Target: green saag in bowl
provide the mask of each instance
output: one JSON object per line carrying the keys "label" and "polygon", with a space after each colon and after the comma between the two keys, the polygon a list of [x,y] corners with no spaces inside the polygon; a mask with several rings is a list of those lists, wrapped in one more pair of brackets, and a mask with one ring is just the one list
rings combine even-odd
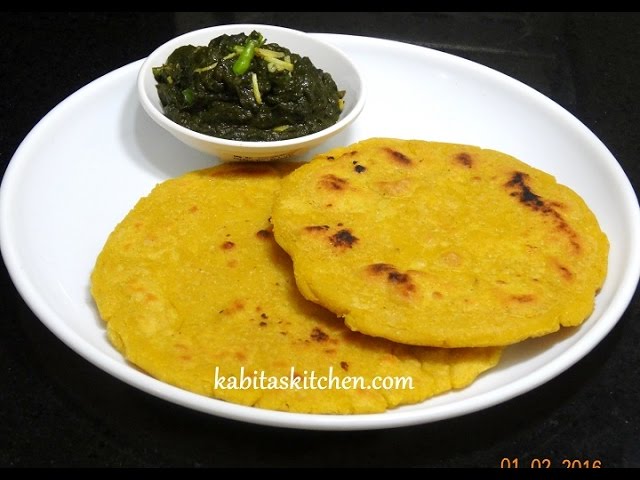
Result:
{"label": "green saag in bowl", "polygon": [[254,30],[251,34],[223,34],[211,40],[207,46],[184,45],[174,50],[163,65],[152,69],[157,85],[158,94],[166,116],[175,122],[196,132],[230,140],[247,141],[274,141],[291,139],[318,132],[336,123],[343,108],[344,91],[339,91],[331,75],[314,66],[309,57],[301,56],[275,43],[268,43],[262,34]]}

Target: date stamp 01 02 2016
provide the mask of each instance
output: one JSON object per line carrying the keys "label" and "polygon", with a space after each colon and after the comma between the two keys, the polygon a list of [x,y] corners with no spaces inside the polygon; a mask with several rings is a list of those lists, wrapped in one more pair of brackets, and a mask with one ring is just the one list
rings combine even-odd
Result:
{"label": "date stamp 01 02 2016", "polygon": [[506,457],[501,459],[500,464],[500,468],[572,468],[603,468],[601,460],[595,459],[572,459],[564,458],[559,463],[549,458],[532,458],[528,464],[526,460],[521,461],[518,457],[508,458]]}

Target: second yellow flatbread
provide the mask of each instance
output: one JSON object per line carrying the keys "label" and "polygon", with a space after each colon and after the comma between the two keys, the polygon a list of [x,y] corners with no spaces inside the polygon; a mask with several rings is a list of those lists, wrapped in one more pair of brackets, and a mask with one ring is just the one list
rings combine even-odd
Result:
{"label": "second yellow flatbread", "polygon": [[334,314],[303,298],[296,289],[290,257],[274,242],[269,221],[273,202],[284,176],[296,166],[291,164],[229,164],[191,173],[158,185],[149,195],[141,200],[109,236],[92,273],[91,291],[112,343],[129,361],[156,378],[189,391],[240,404],[281,411],[342,414],[378,412],[397,405],[415,403],[448,390],[462,388],[499,361],[500,349],[443,349],[406,346],[352,332]]}

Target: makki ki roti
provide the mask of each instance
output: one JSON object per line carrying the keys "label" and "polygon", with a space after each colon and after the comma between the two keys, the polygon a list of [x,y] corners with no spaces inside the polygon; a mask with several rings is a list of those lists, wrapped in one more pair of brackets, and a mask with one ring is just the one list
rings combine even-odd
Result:
{"label": "makki ki roti", "polygon": [[[98,258],[92,276],[91,290],[111,342],[129,361],[156,378],[189,391],[241,404],[283,411],[340,414],[378,412],[397,405],[414,403],[443,392],[470,384],[480,373],[497,364],[501,349],[439,349],[403,345],[349,331],[335,315],[302,297],[296,287],[290,258],[274,241],[269,221],[274,196],[283,178],[296,164],[229,164],[190,173],[157,185],[147,197],[141,199],[109,237]],[[255,388],[232,390],[229,377],[241,378],[241,367],[246,377],[257,371],[272,377],[290,377],[292,367],[296,376],[325,375],[363,377],[368,386],[375,376],[412,377],[413,387],[388,390],[364,389],[277,389]],[[227,378],[227,383],[215,385],[216,366],[218,378]]]}
{"label": "makki ki roti", "polygon": [[303,296],[340,315],[352,330],[408,344],[444,347],[469,347],[505,345],[557,331],[562,326],[578,326],[593,312],[594,298],[606,276],[609,244],[595,217],[580,196],[549,175],[506,154],[471,146],[421,141],[376,138],[321,154],[286,178],[275,202],[272,220],[276,241],[292,256],[297,284]]}

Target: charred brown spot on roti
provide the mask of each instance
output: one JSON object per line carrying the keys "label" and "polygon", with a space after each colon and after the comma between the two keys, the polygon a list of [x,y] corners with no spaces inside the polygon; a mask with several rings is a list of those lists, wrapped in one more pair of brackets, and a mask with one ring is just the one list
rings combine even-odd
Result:
{"label": "charred brown spot on roti", "polygon": [[310,337],[313,341],[320,342],[326,342],[329,338],[329,336],[323,331],[319,328],[315,326],[311,332]]}
{"label": "charred brown spot on roti", "polygon": [[326,156],[326,159],[329,160],[335,160],[335,157],[333,156]]}
{"label": "charred brown spot on roti", "polygon": [[515,188],[515,190],[510,192],[510,196],[517,197],[521,203],[535,210],[540,210],[544,208],[545,204],[540,196],[536,195],[526,183],[529,177],[526,173],[520,172],[514,172],[510,180],[504,185],[507,187]]}
{"label": "charred brown spot on roti", "polygon": [[272,228],[268,228],[270,229],[263,229],[259,230],[256,234],[257,237],[261,239],[268,239],[272,237],[273,236],[272,232]]}
{"label": "charred brown spot on roti", "polygon": [[348,181],[335,175],[331,174],[327,174],[322,176],[319,181],[319,186],[324,189],[337,191],[341,191],[346,189],[348,185]]}
{"label": "charred brown spot on roti", "polygon": [[402,286],[402,288],[401,292],[404,296],[408,297],[416,291],[416,285],[413,283],[407,283]]}
{"label": "charred brown spot on roti", "polygon": [[244,302],[243,301],[238,299],[238,300],[233,301],[231,305],[228,307],[224,309],[219,311],[220,314],[233,314],[243,310],[245,306]]}
{"label": "charred brown spot on roti", "polygon": [[579,236],[564,220],[557,212],[554,212],[556,217],[560,220],[556,225],[558,230],[567,236],[571,244],[576,252],[579,252],[581,249],[581,245],[579,241]]}
{"label": "charred brown spot on roti", "polygon": [[262,320],[259,324],[259,326],[263,327],[266,326],[267,326],[267,322],[263,321]]}
{"label": "charred brown spot on roti", "polygon": [[194,205],[190,207],[188,211],[191,213],[194,213],[198,211],[198,206],[196,205]]}
{"label": "charred brown spot on roti", "polygon": [[235,300],[232,305],[232,309],[235,311],[239,311],[244,309],[244,302],[240,300]]}
{"label": "charred brown spot on roti", "polygon": [[268,318],[268,315],[265,313],[261,313],[261,318],[266,319]]}
{"label": "charred brown spot on roti", "polygon": [[221,248],[224,250],[229,250],[234,248],[235,247],[235,243],[230,241],[226,241],[222,244]]}
{"label": "charred brown spot on roti", "polygon": [[365,170],[366,172],[366,167],[362,165],[356,164],[358,165],[355,165],[354,169],[356,173],[363,173]]}
{"label": "charred brown spot on roti", "polygon": [[530,294],[522,294],[518,295],[511,295],[511,298],[515,301],[519,303],[529,303],[534,301],[535,299],[534,295]]}
{"label": "charred brown spot on roti", "polygon": [[384,150],[390,157],[393,161],[399,164],[406,166],[410,165],[413,163],[411,159],[402,153],[392,149],[388,147],[385,147]]}
{"label": "charred brown spot on roti", "polygon": [[359,239],[353,235],[349,229],[342,229],[333,235],[329,237],[329,240],[334,247],[347,248],[352,248],[353,244],[357,243]]}
{"label": "charred brown spot on roti", "polygon": [[557,231],[566,236],[576,253],[581,252],[581,245],[579,236],[576,232],[566,221],[562,214],[558,212],[558,208],[566,208],[560,202],[546,201],[540,196],[533,192],[528,183],[529,175],[525,173],[516,171],[512,175],[509,181],[504,184],[506,188],[511,190],[509,195],[518,199],[522,204],[543,215],[549,217],[554,221]]}
{"label": "charred brown spot on roti", "polygon": [[310,232],[316,232],[325,231],[331,228],[327,225],[311,225],[313,226],[308,226],[304,227],[304,230]]}
{"label": "charred brown spot on roti", "polygon": [[369,265],[366,269],[372,276],[384,276],[387,282],[398,289],[404,296],[408,296],[416,291],[416,286],[410,274],[401,272],[393,265],[382,263]]}
{"label": "charred brown spot on roti", "polygon": [[348,371],[349,367],[349,365],[346,361],[342,361],[340,362],[340,366],[344,371]]}
{"label": "charred brown spot on roti", "polygon": [[408,283],[410,279],[409,279],[409,275],[401,273],[397,271],[393,271],[388,273],[388,279],[391,283],[400,284]]}
{"label": "charred brown spot on roti", "polygon": [[377,274],[387,272],[396,271],[395,267],[393,265],[381,263],[377,263],[379,264],[373,264],[368,266],[367,269],[371,272],[375,274]]}
{"label": "charred brown spot on roti", "polygon": [[563,265],[558,262],[556,262],[556,266],[561,275],[565,280],[569,281],[573,280],[574,275],[572,271],[567,267]]}
{"label": "charred brown spot on roti", "polygon": [[455,160],[461,165],[468,168],[472,168],[473,166],[473,159],[472,157],[469,153],[465,152],[461,152],[455,156]]}

